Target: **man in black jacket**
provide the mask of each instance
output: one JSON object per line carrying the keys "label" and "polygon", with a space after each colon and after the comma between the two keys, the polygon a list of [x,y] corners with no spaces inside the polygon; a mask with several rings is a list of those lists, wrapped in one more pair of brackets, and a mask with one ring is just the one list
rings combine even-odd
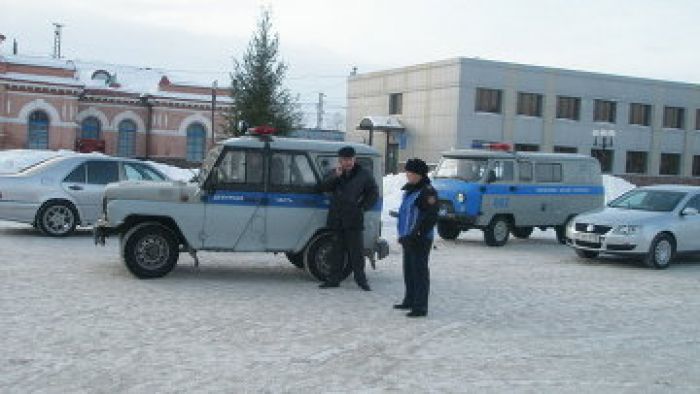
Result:
{"label": "man in black jacket", "polygon": [[339,160],[338,166],[324,180],[319,187],[320,191],[331,193],[327,224],[329,228],[336,232],[336,252],[337,260],[333,262],[330,274],[326,281],[319,286],[323,288],[329,288],[338,287],[341,280],[344,258],[348,257],[348,262],[352,267],[355,281],[359,287],[366,291],[371,291],[364,270],[365,262],[363,241],[364,219],[364,212],[371,209],[378,200],[378,187],[371,173],[356,162],[355,149],[348,145],[338,150]]}

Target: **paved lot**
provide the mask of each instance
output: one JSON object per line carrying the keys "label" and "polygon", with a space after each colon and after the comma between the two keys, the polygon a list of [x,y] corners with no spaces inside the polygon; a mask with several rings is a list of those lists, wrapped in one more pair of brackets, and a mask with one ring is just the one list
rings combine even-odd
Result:
{"label": "paved lot", "polygon": [[700,262],[686,261],[657,272],[623,259],[605,259],[590,264],[577,259],[570,250],[557,244],[550,233],[536,233],[534,239],[513,241],[503,248],[484,247],[479,232],[468,232],[455,242],[438,241],[431,260],[432,286],[430,316],[424,320],[410,320],[390,307],[403,295],[399,253],[394,253],[369,274],[374,292],[359,292],[350,280],[339,289],[321,290],[282,256],[259,254],[202,254],[202,267],[196,271],[185,254],[174,272],[160,280],[137,280],[119,262],[115,239],[104,248],[94,246],[88,232],[66,239],[47,239],[25,226],[0,221],[0,392],[97,392],[214,391],[319,392],[323,391],[472,392],[700,392]]}

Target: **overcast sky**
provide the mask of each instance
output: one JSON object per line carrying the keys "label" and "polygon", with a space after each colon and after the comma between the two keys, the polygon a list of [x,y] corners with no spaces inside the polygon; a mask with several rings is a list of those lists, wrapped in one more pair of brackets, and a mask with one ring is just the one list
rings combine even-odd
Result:
{"label": "overcast sky", "polygon": [[62,52],[65,57],[197,72],[206,77],[208,72],[229,72],[232,59],[241,55],[254,29],[262,6],[271,7],[274,28],[280,35],[282,57],[290,65],[289,85],[295,93],[300,93],[304,111],[311,115],[318,92],[327,93],[327,121],[345,107],[345,78],[355,65],[360,73],[462,56],[626,75],[700,83],[700,22],[700,1],[696,0],[479,0],[358,0],[344,1],[296,0],[265,1],[247,0],[0,0],[0,32],[8,38],[0,51],[9,53],[13,39],[18,39],[20,54],[51,54],[54,21],[65,23]]}

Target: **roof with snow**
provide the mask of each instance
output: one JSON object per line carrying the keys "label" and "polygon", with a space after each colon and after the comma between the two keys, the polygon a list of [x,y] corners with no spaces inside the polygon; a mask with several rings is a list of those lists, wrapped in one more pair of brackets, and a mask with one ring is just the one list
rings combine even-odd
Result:
{"label": "roof with snow", "polygon": [[356,129],[359,130],[378,130],[399,131],[403,131],[405,128],[397,118],[392,116],[365,116],[360,122]]}
{"label": "roof with snow", "polygon": [[[0,55],[0,64],[16,65],[33,67],[32,72],[26,72],[19,68],[10,68],[4,72],[0,66],[0,80],[7,80],[83,87],[89,95],[90,91],[96,94],[106,94],[110,92],[140,96],[151,96],[155,98],[202,101],[211,101],[214,80],[225,88],[217,88],[217,102],[226,103],[231,101],[225,86],[229,76],[224,72],[171,71],[166,69],[115,64],[92,61],[58,59],[42,56],[12,55]],[[73,78],[52,75],[41,75],[36,72],[36,68],[43,68],[67,70],[72,72]]]}

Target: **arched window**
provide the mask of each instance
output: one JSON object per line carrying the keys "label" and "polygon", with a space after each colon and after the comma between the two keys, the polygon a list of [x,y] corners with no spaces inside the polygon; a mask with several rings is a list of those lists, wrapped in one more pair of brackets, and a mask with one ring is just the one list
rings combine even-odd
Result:
{"label": "arched window", "polygon": [[95,117],[91,116],[83,120],[81,124],[81,138],[86,139],[100,139],[101,131],[101,125],[100,120]]}
{"label": "arched window", "polygon": [[204,159],[206,152],[206,131],[204,127],[201,123],[193,123],[187,127],[187,148],[186,157],[188,161],[195,162],[200,162]]}
{"label": "arched window", "polygon": [[48,139],[49,119],[47,114],[44,111],[38,110],[31,113],[28,119],[28,141],[27,145],[29,149],[48,149]]}
{"label": "arched window", "polygon": [[124,157],[131,157],[135,156],[136,140],[136,135],[137,127],[134,121],[127,119],[121,121],[118,125],[118,138],[117,155]]}

